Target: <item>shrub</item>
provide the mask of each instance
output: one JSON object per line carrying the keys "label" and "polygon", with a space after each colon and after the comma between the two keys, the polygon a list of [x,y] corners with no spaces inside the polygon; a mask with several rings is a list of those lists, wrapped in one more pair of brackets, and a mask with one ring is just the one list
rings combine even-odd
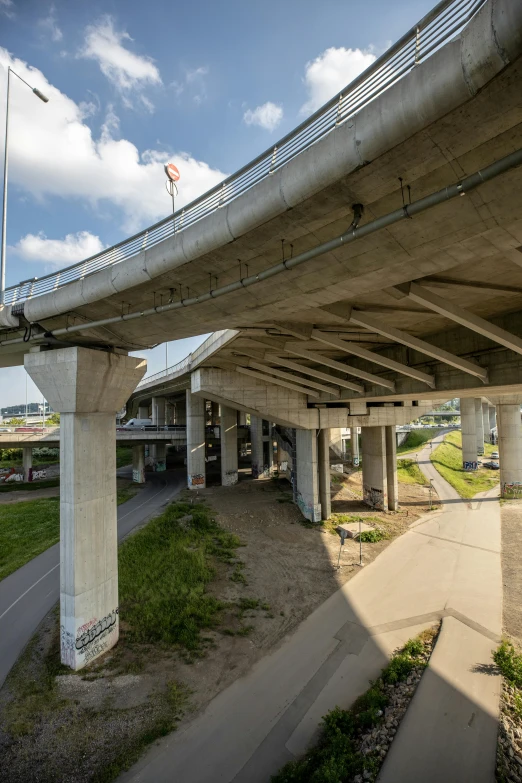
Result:
{"label": "shrub", "polygon": [[501,644],[492,656],[494,660],[505,679],[518,688],[522,688],[522,655],[517,653],[512,643],[507,640],[503,640]]}

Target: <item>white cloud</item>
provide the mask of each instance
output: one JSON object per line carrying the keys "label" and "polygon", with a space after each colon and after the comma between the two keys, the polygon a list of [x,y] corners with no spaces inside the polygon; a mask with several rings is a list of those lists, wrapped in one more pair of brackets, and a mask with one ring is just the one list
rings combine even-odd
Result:
{"label": "white cloud", "polygon": [[253,110],[248,109],[243,116],[244,122],[248,125],[257,125],[267,130],[272,131],[279,125],[283,117],[283,108],[271,102],[267,102]]}
{"label": "white cloud", "polygon": [[[31,86],[35,86],[50,98],[46,105],[21,84],[10,92],[10,183],[36,199],[54,196],[69,200],[78,199],[105,215],[107,204],[118,207],[122,213],[121,223],[124,231],[133,232],[167,215],[170,210],[170,202],[164,186],[165,177],[162,165],[170,159],[179,169],[181,174],[177,204],[181,207],[221,181],[227,175],[184,152],[170,153],[153,149],[140,152],[133,143],[119,137],[119,120],[110,107],[98,138],[84,122],[86,106],[77,104],[47,81],[42,72],[11,56],[0,46],[0,84],[5,83],[7,67],[11,65]],[[5,102],[0,102],[0,148],[3,148],[3,133],[5,125]]]}
{"label": "white cloud", "polygon": [[49,35],[53,42],[58,42],[63,38],[63,34],[60,28],[58,27],[56,19],[56,10],[54,5],[51,5],[47,16],[39,20],[38,24],[45,34]]}
{"label": "white cloud", "polygon": [[184,92],[191,96],[193,102],[198,106],[207,98],[206,82],[205,79],[209,71],[207,66],[202,66],[192,69],[185,69],[182,79],[171,81],[170,86],[174,91],[176,97],[180,97]]}
{"label": "white cloud", "polygon": [[310,98],[301,108],[301,114],[310,114],[319,108],[336,94],[341,91],[363,71],[375,61],[376,57],[371,48],[367,50],[339,48],[332,47],[327,49],[314,60],[306,65],[304,81]]}
{"label": "white cloud", "polygon": [[12,20],[15,16],[14,9],[14,3],[10,0],[0,0],[0,12]]}
{"label": "white cloud", "polygon": [[19,257],[28,262],[40,262],[45,263],[50,271],[70,265],[87,258],[100,252],[105,248],[99,237],[87,231],[81,231],[74,234],[67,234],[64,239],[48,239],[43,232],[36,234],[28,234],[20,239],[13,249]]}
{"label": "white cloud", "polygon": [[160,85],[162,80],[158,69],[151,58],[136,54],[125,47],[124,42],[133,40],[127,33],[115,30],[113,21],[110,16],[104,16],[97,23],[86,28],[85,44],[78,56],[91,59],[97,60],[102,72],[122,96],[126,105],[132,106],[130,92],[140,90],[149,85]]}

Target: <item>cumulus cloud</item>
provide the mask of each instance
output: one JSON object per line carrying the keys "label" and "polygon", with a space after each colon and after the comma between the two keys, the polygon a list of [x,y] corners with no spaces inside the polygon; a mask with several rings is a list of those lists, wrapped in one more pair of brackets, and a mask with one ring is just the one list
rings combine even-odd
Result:
{"label": "cumulus cloud", "polygon": [[109,16],[104,16],[97,23],[86,28],[84,48],[80,51],[79,56],[97,61],[102,72],[118,91],[121,95],[126,105],[131,106],[130,92],[140,90],[149,85],[160,85],[162,80],[158,69],[151,58],[136,54],[128,49],[124,44],[133,40],[126,32],[115,30],[113,19]]}
{"label": "cumulus cloud", "polygon": [[257,125],[267,130],[272,131],[279,125],[283,117],[283,108],[269,101],[264,104],[259,106],[253,110],[248,109],[243,116],[244,122],[248,125]]}
{"label": "cumulus cloud", "polygon": [[362,72],[374,62],[377,56],[370,50],[352,49],[330,47],[314,60],[306,64],[304,80],[309,96],[308,101],[301,107],[301,113],[305,115],[313,113],[336,94],[341,91]]}
{"label": "cumulus cloud", "polygon": [[[98,136],[83,121],[91,108],[76,103],[48,82],[40,71],[11,56],[6,50],[0,47],[0,84],[5,82],[7,68],[9,64],[27,81],[49,97],[49,103],[43,104],[26,88],[12,90],[10,108],[10,183],[38,199],[54,196],[69,200],[78,199],[103,213],[107,204],[121,209],[121,224],[124,231],[133,232],[167,215],[170,210],[170,202],[164,187],[164,163],[171,160],[181,172],[177,205],[181,207],[220,182],[227,175],[183,151],[173,154],[153,149],[140,152],[134,144],[120,136],[118,117],[110,108]],[[3,135],[5,124],[5,106],[0,102],[0,148],[3,148]]]}
{"label": "cumulus cloud", "polygon": [[44,263],[49,270],[55,270],[90,257],[102,251],[104,246],[99,237],[87,231],[81,231],[74,234],[67,234],[64,239],[50,239],[42,232],[36,234],[28,234],[20,239],[13,249],[19,257],[26,261]]}
{"label": "cumulus cloud", "polygon": [[49,36],[53,42],[58,42],[63,38],[63,34],[57,23],[56,16],[56,10],[54,5],[51,5],[47,16],[39,20],[38,24],[43,33]]}

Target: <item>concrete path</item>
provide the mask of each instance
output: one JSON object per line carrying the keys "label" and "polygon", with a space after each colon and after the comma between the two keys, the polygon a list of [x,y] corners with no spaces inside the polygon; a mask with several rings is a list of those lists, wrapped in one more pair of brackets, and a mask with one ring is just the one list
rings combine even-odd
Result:
{"label": "concrete path", "polygon": [[[59,599],[59,543],[48,549],[0,582],[0,686],[23,649],[44,617]],[[118,535],[120,539],[124,537],[133,529],[161,511],[162,507],[185,486],[186,481],[184,471],[168,471],[164,473],[150,474],[146,486],[137,496],[118,507]],[[126,476],[129,472],[129,467],[117,470],[117,476]]]}
{"label": "concrete path", "polygon": [[[196,720],[151,748],[146,756],[119,780],[131,783],[266,783],[283,763],[303,753],[316,736],[320,717],[337,704],[347,708],[368,686],[368,680],[377,677],[392,651],[439,618],[444,624],[429,673],[423,678],[379,778],[385,783],[432,781],[493,783],[500,679],[490,674],[491,653],[501,633],[500,513],[498,501],[490,495],[474,503],[458,500],[450,488],[436,485],[447,510],[427,515],[383,552],[380,557],[329,598],[279,648],[259,662],[250,673],[217,696]],[[429,447],[420,454],[421,467],[429,457]],[[434,483],[442,480],[436,473]]]}

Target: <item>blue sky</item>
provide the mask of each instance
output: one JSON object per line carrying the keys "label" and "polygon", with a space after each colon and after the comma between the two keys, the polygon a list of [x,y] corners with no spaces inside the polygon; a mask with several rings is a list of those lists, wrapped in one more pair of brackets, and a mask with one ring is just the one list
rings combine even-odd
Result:
{"label": "blue sky", "polygon": [[[434,0],[374,0],[365,4],[351,0],[280,0],[179,3],[172,0],[102,0],[86,3],[82,0],[0,0],[0,142],[3,146],[7,65],[11,65],[21,76],[48,95],[49,103],[43,104],[20,82],[13,78],[11,91],[7,285],[35,276],[40,276],[83,259],[167,215],[171,206],[164,187],[163,163],[172,159],[181,171],[178,205],[189,202],[274,143],[350,81],[430,9]],[[0,406],[25,401],[25,372],[20,367],[1,371]],[[169,344],[169,365],[195,348],[201,337]],[[164,346],[146,352],[150,373],[164,368]]]}

